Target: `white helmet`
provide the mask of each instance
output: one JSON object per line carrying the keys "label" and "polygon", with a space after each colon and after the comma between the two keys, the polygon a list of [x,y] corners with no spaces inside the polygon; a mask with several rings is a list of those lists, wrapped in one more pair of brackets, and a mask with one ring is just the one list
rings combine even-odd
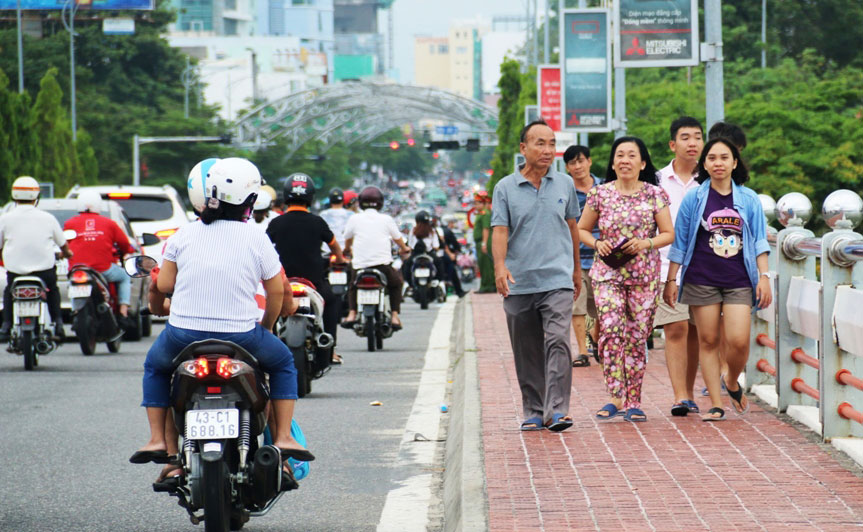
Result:
{"label": "white helmet", "polygon": [[13,200],[20,201],[34,201],[38,199],[40,194],[40,187],[38,182],[32,177],[26,176],[19,177],[13,182],[11,195]]}
{"label": "white helmet", "polygon": [[262,180],[260,173],[256,166],[245,158],[226,158],[218,161],[210,168],[205,185],[205,197],[209,200],[214,199],[235,205],[242,205],[253,195],[257,194],[261,186]]}
{"label": "white helmet", "polygon": [[190,172],[187,183],[188,196],[194,210],[201,213],[205,206],[205,192],[207,176],[211,167],[221,159],[215,158],[208,158],[196,164]]}
{"label": "white helmet", "polygon": [[273,199],[269,191],[265,187],[261,187],[261,188],[258,192],[258,197],[257,197],[254,205],[253,210],[257,211],[269,209],[273,200]]}
{"label": "white helmet", "polygon": [[78,196],[78,212],[84,212],[88,211],[92,213],[99,213],[102,209],[102,199],[100,194],[93,190],[84,190]]}

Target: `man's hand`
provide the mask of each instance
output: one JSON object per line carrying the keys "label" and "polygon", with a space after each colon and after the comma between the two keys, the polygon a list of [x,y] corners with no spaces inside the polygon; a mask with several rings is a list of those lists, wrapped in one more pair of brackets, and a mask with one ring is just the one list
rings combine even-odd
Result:
{"label": "man's hand", "polygon": [[507,267],[504,265],[495,266],[495,282],[498,293],[505,297],[509,295],[509,283],[515,284],[515,281]]}
{"label": "man's hand", "polygon": [[575,267],[572,275],[574,291],[574,300],[577,299],[580,293],[582,285],[582,272],[579,267]]}

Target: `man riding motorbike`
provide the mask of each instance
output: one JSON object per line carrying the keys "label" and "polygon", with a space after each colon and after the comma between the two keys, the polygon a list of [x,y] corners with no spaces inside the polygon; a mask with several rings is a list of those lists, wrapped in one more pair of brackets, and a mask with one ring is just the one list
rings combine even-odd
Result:
{"label": "man riding motorbike", "polygon": [[345,193],[339,188],[332,188],[328,196],[330,207],[320,213],[320,217],[323,218],[333,233],[339,245],[343,248],[345,243],[344,234],[344,229],[348,220],[355,212],[344,208]]}
{"label": "man riding motorbike", "polygon": [[55,326],[55,337],[64,338],[64,334],[55,263],[56,259],[55,247],[60,247],[62,257],[69,258],[72,254],[64,237],[62,229],[54,216],[36,208],[40,194],[39,183],[31,176],[20,176],[13,182],[11,196],[16,205],[12,210],[0,217],[0,244],[4,265],[7,271],[7,283],[3,296],[3,322],[0,328],[0,341],[5,341],[9,339],[13,316],[11,287],[14,279],[20,276],[29,275],[38,277],[44,281],[48,290],[47,301],[51,318]]}
{"label": "man riding motorbike", "polygon": [[63,230],[74,230],[78,235],[68,243],[74,257],[70,261],[70,267],[79,264],[87,265],[100,272],[107,281],[116,284],[120,316],[118,323],[124,329],[130,329],[133,325],[127,315],[131,299],[131,280],[123,268],[116,263],[118,251],[121,262],[124,255],[136,253],[126,235],[114,221],[99,214],[102,208],[102,198],[98,192],[91,190],[85,190],[78,196],[78,210],[80,214],[67,220]]}
{"label": "man riding motorbike", "polygon": [[[299,277],[309,280],[324,299],[323,320],[325,332],[329,333],[336,341],[338,322],[341,311],[341,299],[334,294],[325,274],[327,266],[321,255],[321,245],[326,244],[336,258],[336,262],[342,264],[346,262],[340,245],[327,223],[322,217],[311,213],[309,209],[314,201],[315,186],[310,176],[302,173],[294,173],[285,180],[284,196],[287,207],[286,212],[271,222],[267,230],[268,235],[274,244],[287,277]],[[333,352],[332,363],[341,364],[341,357]]]}
{"label": "man riding motorbike", "polygon": [[[384,202],[383,192],[375,186],[368,186],[361,191],[357,200],[362,211],[350,218],[345,228],[345,253],[350,255],[353,250],[351,262],[355,276],[358,271],[365,268],[375,268],[386,276],[392,316],[391,323],[393,330],[400,330],[402,325],[398,315],[400,310],[402,279],[398,271],[392,267],[392,241],[398,245],[400,253],[407,256],[412,251],[406,244],[393,218],[380,212]],[[357,289],[352,285],[349,294],[349,313],[341,325],[349,330],[357,321]]]}
{"label": "man riding motorbike", "polygon": [[411,256],[402,263],[402,274],[404,279],[412,286],[411,271],[414,257],[419,254],[426,254],[432,257],[437,273],[437,277],[442,283],[444,280],[444,267],[443,263],[438,255],[442,245],[438,234],[432,225],[432,219],[428,212],[423,210],[418,212],[415,216],[415,220],[416,224],[409,235],[407,244],[411,251]]}
{"label": "man riding motorbike", "polygon": [[[245,159],[229,158],[216,161],[202,177],[205,189],[203,209],[200,220],[184,226],[168,240],[157,284],[160,294],[172,294],[170,313],[165,329],[151,346],[144,364],[145,372],[143,381],[144,397],[142,405],[146,407],[151,436],[147,444],[130,458],[131,463],[170,462],[165,430],[166,412],[170,402],[170,381],[173,370],[172,360],[189,343],[210,338],[229,340],[243,347],[256,357],[262,369],[269,374],[272,392],[270,397],[274,412],[273,442],[282,452],[282,456],[310,462],[315,457],[293,438],[290,431],[297,394],[296,371],[290,350],[270,332],[282,307],[284,289],[278,256],[268,238],[252,225],[245,223],[251,212],[262,179],[255,165]],[[262,323],[255,323],[259,315],[254,293],[262,280],[265,288],[267,304]],[[157,308],[161,302],[150,300]]]}
{"label": "man riding motorbike", "polygon": [[438,232],[441,238],[443,255],[441,257],[444,267],[446,277],[452,285],[456,295],[460,298],[464,296],[465,292],[462,286],[456,263],[457,254],[461,251],[461,247],[456,237],[451,228],[446,225],[441,225],[439,217],[433,216],[433,225]]}

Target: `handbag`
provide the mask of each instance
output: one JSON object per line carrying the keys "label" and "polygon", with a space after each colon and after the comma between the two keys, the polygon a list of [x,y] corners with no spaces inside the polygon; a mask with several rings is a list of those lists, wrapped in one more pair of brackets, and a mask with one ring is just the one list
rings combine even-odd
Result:
{"label": "handbag", "polygon": [[633,254],[629,254],[622,251],[622,247],[631,239],[627,238],[623,238],[611,251],[607,256],[602,256],[597,253],[597,255],[608,267],[618,269],[637,255]]}

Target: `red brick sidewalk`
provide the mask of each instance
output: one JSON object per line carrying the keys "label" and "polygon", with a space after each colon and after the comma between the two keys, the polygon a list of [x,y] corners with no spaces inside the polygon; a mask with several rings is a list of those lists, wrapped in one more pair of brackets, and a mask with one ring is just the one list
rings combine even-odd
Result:
{"label": "red brick sidewalk", "polygon": [[[863,529],[863,478],[856,476],[796,429],[755,405],[745,417],[737,417],[727,408],[729,419],[720,423],[705,423],[697,416],[674,418],[669,412],[673,399],[661,349],[651,352],[643,393],[647,423],[628,423],[621,418],[605,423],[595,421],[592,414],[607,401],[600,367],[594,363],[588,368],[575,368],[570,412],[576,423],[564,433],[520,432],[521,403],[500,296],[473,294],[472,301],[482,403],[482,431],[491,531],[652,530],[661,531],[844,530]],[[700,397],[695,400],[705,412],[711,403]]]}

